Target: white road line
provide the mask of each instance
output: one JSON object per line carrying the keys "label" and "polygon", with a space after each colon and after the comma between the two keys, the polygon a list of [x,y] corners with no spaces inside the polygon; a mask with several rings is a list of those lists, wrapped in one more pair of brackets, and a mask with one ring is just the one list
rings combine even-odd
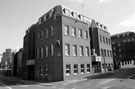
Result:
{"label": "white road line", "polygon": [[106,79],[105,81],[101,81],[98,85],[103,85],[115,80],[117,79]]}
{"label": "white road line", "polygon": [[19,85],[22,87],[29,87],[29,85]]}
{"label": "white road line", "polygon": [[2,85],[9,89],[13,89],[12,88],[2,83],[0,83]]}

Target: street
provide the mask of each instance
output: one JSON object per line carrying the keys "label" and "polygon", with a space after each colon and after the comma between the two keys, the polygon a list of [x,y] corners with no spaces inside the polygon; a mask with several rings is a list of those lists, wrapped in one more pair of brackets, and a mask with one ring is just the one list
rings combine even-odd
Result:
{"label": "street", "polygon": [[8,77],[1,75],[0,76],[0,89],[135,89],[135,75],[134,77],[135,72],[135,68],[132,68],[128,69],[122,69],[112,72],[101,74],[93,76],[88,77],[83,79],[79,79],[66,81],[57,82],[47,83],[42,83],[29,81],[18,79],[19,78]]}

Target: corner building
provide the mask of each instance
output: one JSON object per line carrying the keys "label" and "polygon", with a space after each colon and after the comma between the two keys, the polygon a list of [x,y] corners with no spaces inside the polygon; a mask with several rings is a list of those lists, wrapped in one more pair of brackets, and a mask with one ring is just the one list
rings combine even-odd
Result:
{"label": "corner building", "polygon": [[60,81],[72,79],[77,78],[81,78],[92,75],[91,74],[92,68],[91,59],[90,42],[89,31],[89,27],[91,20],[82,15],[79,14],[74,11],[64,7],[65,6],[58,5],[45,14],[41,17],[39,19],[35,32],[35,56],[35,79],[37,80],[50,82],[51,81]]}

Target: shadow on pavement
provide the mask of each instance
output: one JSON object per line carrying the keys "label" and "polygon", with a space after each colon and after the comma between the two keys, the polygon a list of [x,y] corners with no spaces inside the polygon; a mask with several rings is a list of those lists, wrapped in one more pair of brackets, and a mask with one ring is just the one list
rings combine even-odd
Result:
{"label": "shadow on pavement", "polygon": [[[130,68],[126,69],[122,69],[116,70],[109,72],[100,74],[87,77],[85,78],[90,79],[100,79],[111,78],[122,79],[135,79],[135,77],[135,76],[129,77],[134,74],[135,74],[135,68]],[[134,77],[134,78],[133,78],[133,77]]]}
{"label": "shadow on pavement", "polygon": [[[123,69],[115,70],[110,72],[94,75],[93,75],[85,78],[88,79],[107,79],[105,78],[109,79],[113,78],[120,79],[128,79],[129,77],[130,76],[134,74],[135,74],[135,68],[132,68],[128,69]],[[47,83],[44,82],[35,81],[23,80],[21,78],[13,77],[9,77],[1,75],[0,76],[0,87],[5,85],[1,85],[4,84],[8,86],[17,85],[32,85],[41,84],[41,86],[43,82],[43,84],[44,85],[48,87],[53,86],[48,84],[55,83],[56,83],[58,82],[53,82],[49,83],[45,82]],[[133,76],[133,79],[135,79],[135,76]]]}

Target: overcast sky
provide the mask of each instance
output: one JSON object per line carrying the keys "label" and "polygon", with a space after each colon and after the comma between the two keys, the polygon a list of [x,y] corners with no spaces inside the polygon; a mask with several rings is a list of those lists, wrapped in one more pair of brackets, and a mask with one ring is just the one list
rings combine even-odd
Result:
{"label": "overcast sky", "polygon": [[10,48],[18,50],[19,48],[23,47],[23,37],[25,34],[25,32],[29,26],[30,27],[33,24],[37,22],[39,17],[46,13],[46,12],[52,8],[56,5],[60,5],[60,4],[70,8],[81,13],[82,13],[82,5],[84,5],[83,10],[83,14],[87,16],[88,17],[92,18],[108,27],[108,31],[112,34],[128,31],[135,31],[135,0],[0,0],[0,55],[6,48]]}

